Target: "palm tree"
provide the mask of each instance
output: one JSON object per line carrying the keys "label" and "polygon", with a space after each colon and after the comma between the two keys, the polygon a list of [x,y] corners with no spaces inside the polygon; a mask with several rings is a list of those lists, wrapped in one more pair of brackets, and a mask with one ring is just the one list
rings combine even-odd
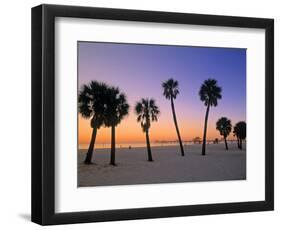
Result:
{"label": "palm tree", "polygon": [[234,130],[233,131],[235,137],[236,135],[238,146],[239,149],[242,149],[242,141],[246,139],[246,122],[242,121],[241,121],[235,124],[237,125],[234,126]]}
{"label": "palm tree", "polygon": [[204,129],[203,138],[202,151],[202,155],[205,155],[206,143],[206,139],[207,127],[209,112],[211,106],[217,106],[218,102],[217,103],[218,99],[221,99],[221,91],[222,91],[221,87],[217,86],[217,81],[214,79],[209,79],[205,80],[203,84],[202,84],[199,92],[200,100],[203,101],[205,106],[207,106],[205,117]]}
{"label": "palm tree", "polygon": [[231,119],[230,121],[229,119],[225,117],[221,117],[216,123],[216,129],[221,133],[219,134],[223,136],[225,143],[225,147],[227,151],[228,149],[227,141],[226,139],[227,137],[230,133],[232,129]]}
{"label": "palm tree", "polygon": [[181,155],[184,156],[184,150],[180,134],[177,122],[176,114],[175,110],[174,101],[179,93],[178,85],[178,81],[175,80],[171,78],[166,81],[162,83],[163,91],[164,89],[163,94],[166,98],[166,99],[170,100],[171,104],[172,111],[173,115],[173,118],[177,134],[180,146],[181,151]]}
{"label": "palm tree", "polygon": [[239,129],[237,125],[238,124],[236,124],[233,129],[233,136],[236,136],[237,140],[237,146],[240,150],[240,140],[238,134],[239,136]]}
{"label": "palm tree", "polygon": [[106,97],[107,101],[107,105],[105,111],[105,124],[107,127],[111,127],[111,153],[110,164],[112,165],[116,165],[115,162],[115,128],[129,112],[129,105],[128,105],[126,97],[124,93],[120,93],[119,89],[115,87],[111,87],[107,89],[107,95]]}
{"label": "palm tree", "polygon": [[101,83],[96,81],[92,81],[87,85],[83,85],[78,97],[78,106],[79,112],[83,118],[87,119],[91,119],[90,123],[92,130],[91,140],[88,149],[84,163],[87,164],[91,164],[96,137],[97,131],[104,123],[104,116],[105,108],[104,106],[106,102],[105,99],[105,95],[107,91],[108,87],[105,83]]}
{"label": "palm tree", "polygon": [[153,99],[146,99],[142,98],[136,105],[135,107],[135,111],[137,115],[137,121],[141,123],[141,126],[146,135],[146,139],[148,156],[148,161],[153,161],[150,145],[149,135],[149,131],[151,124],[151,122],[156,121],[157,121],[159,113],[160,113],[158,106],[155,104],[155,100]]}

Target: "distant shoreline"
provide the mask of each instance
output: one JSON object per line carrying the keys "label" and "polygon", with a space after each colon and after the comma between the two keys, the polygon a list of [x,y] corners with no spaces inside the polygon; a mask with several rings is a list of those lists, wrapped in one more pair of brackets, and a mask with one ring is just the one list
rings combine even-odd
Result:
{"label": "distant shoreline", "polygon": [[[122,143],[118,144],[117,142],[116,147],[117,149],[124,148],[142,148],[146,147],[146,143]],[[164,143],[160,142],[152,142],[151,145],[151,147],[168,147],[179,146],[179,143],[177,142],[168,142]],[[109,149],[111,148],[111,144],[109,143],[107,144],[95,144],[95,149]],[[190,142],[183,142],[183,145],[187,146],[194,145],[200,145],[203,143],[195,143],[192,141],[188,141]],[[88,149],[88,144],[82,144],[78,146],[78,148],[79,150]],[[225,143],[222,141],[217,142],[219,143],[212,143],[215,141],[211,140],[209,141],[207,141],[206,144],[220,144]],[[235,140],[228,140],[229,143],[237,143],[237,141]]]}

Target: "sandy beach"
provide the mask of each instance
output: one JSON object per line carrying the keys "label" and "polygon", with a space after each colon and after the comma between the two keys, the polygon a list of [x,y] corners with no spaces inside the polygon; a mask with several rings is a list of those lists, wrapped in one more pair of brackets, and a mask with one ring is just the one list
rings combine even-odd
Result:
{"label": "sandy beach", "polygon": [[211,181],[234,180],[241,180],[246,179],[246,153],[245,146],[242,151],[238,149],[236,143],[229,143],[229,150],[226,151],[223,144],[211,144],[207,145],[207,155],[201,156],[201,145],[197,144],[184,146],[186,155],[182,157],[178,146],[152,147],[152,151],[154,162],[147,162],[147,149],[142,147],[129,149],[127,148],[120,148],[116,149],[116,160],[117,166],[113,166],[109,165],[110,155],[110,149],[99,149],[95,150],[93,160],[95,164],[91,165],[83,165],[86,150],[79,150],[78,155],[78,187],[85,186],[96,186],[117,185],[140,184],[188,182]]}

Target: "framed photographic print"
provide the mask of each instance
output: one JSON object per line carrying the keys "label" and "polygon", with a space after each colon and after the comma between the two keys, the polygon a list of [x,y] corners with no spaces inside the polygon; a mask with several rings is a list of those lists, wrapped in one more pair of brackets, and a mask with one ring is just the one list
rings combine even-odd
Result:
{"label": "framed photographic print", "polygon": [[71,6],[42,5],[32,8],[32,221],[42,225],[185,216],[273,210],[274,202],[274,20],[269,19],[176,13]]}

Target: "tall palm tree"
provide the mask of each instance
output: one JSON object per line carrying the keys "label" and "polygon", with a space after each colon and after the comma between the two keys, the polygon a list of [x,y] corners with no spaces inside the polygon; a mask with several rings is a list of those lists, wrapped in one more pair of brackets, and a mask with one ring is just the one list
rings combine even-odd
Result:
{"label": "tall palm tree", "polygon": [[207,127],[209,112],[211,106],[217,106],[218,102],[218,99],[221,99],[221,91],[222,91],[221,87],[217,86],[217,81],[214,79],[208,79],[204,81],[204,82],[201,86],[200,90],[199,91],[200,100],[205,103],[203,104],[206,106],[207,106],[205,117],[204,128],[203,138],[202,151],[202,155],[205,155],[206,143],[206,139]]}
{"label": "tall palm tree", "polygon": [[225,143],[225,147],[227,151],[228,149],[227,141],[226,139],[227,137],[230,133],[232,129],[232,127],[231,120],[230,120],[226,117],[221,117],[216,123],[216,129],[221,133],[219,134],[223,136]]}
{"label": "tall palm tree", "polygon": [[172,111],[173,115],[173,118],[177,134],[180,146],[181,151],[181,155],[184,156],[184,150],[181,138],[180,133],[177,122],[176,114],[175,110],[174,101],[179,93],[178,85],[178,81],[175,80],[171,78],[166,81],[162,83],[163,91],[164,89],[163,94],[166,98],[166,99],[170,100],[171,104]]}
{"label": "tall palm tree", "polygon": [[235,137],[236,135],[238,146],[239,149],[242,149],[242,141],[246,139],[246,122],[242,121],[241,121],[235,124],[237,125],[234,126],[234,130],[233,131]]}
{"label": "tall palm tree", "polygon": [[115,129],[116,127],[128,113],[129,111],[129,105],[128,105],[126,97],[124,93],[120,93],[119,89],[115,87],[109,87],[107,91],[107,95],[106,97],[107,101],[107,105],[105,111],[105,124],[107,127],[111,127],[111,151],[110,164],[112,165],[116,165],[115,162]]}
{"label": "tall palm tree", "polygon": [[99,82],[95,81],[92,81],[88,84],[83,85],[78,97],[78,106],[79,112],[83,118],[87,119],[91,119],[90,123],[92,130],[91,140],[88,149],[84,163],[87,164],[91,164],[96,137],[97,131],[104,123],[105,117],[104,118],[105,112],[105,102],[106,104],[105,97],[107,92],[108,86],[104,83]]}
{"label": "tall palm tree", "polygon": [[150,145],[149,135],[149,131],[151,124],[151,122],[156,121],[157,121],[159,113],[160,113],[158,106],[156,104],[154,99],[146,99],[142,98],[139,102],[137,102],[135,107],[135,111],[137,115],[137,121],[141,123],[141,126],[146,135],[146,139],[148,156],[148,161],[153,161]]}
{"label": "tall palm tree", "polygon": [[239,136],[239,127],[236,125],[238,124],[236,124],[233,129],[233,136],[236,136],[237,140],[237,146],[240,150],[240,140],[238,134]]}

